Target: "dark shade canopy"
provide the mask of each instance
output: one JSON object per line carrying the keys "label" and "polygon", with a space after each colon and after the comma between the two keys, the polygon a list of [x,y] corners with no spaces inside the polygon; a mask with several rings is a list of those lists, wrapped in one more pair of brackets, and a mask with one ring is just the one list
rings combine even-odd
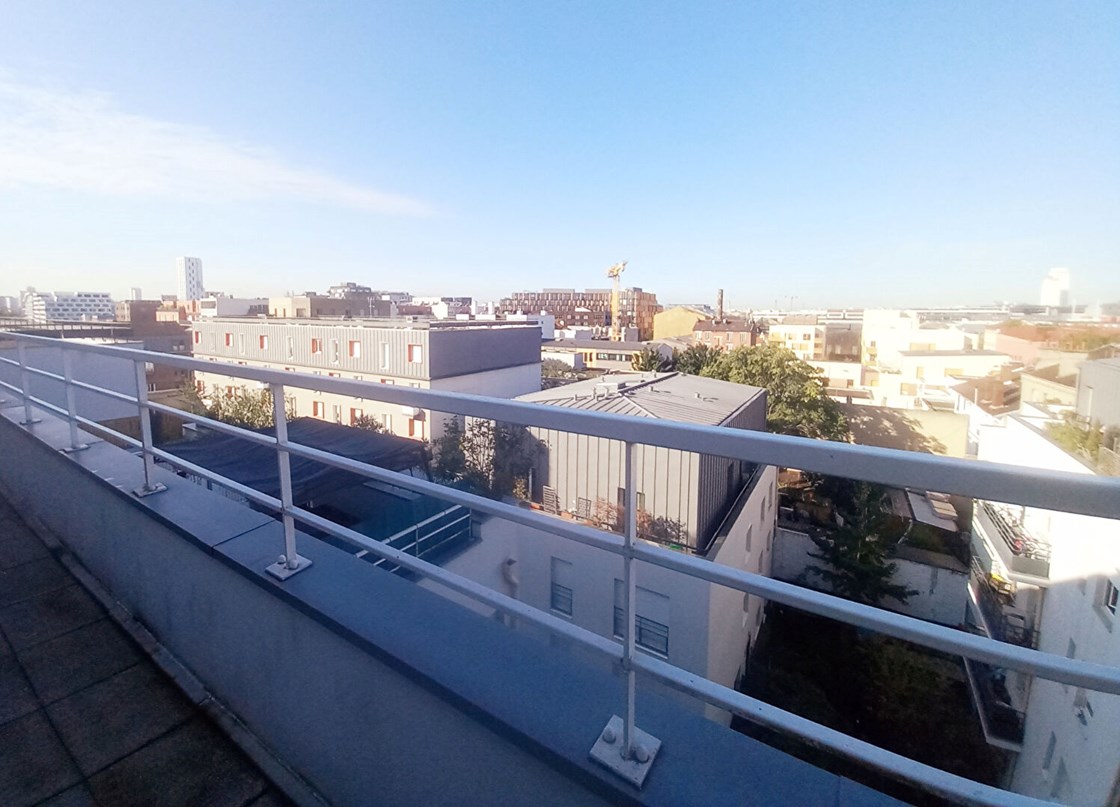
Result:
{"label": "dark shade canopy", "polygon": [[[312,418],[297,418],[288,423],[288,441],[394,471],[425,468],[424,444],[407,438],[329,423]],[[204,431],[204,436],[163,446],[168,451],[185,460],[276,498],[280,497],[279,472],[276,449],[231,435]],[[353,473],[304,458],[292,455],[290,459],[294,503],[299,505],[331,491],[363,483],[366,478]],[[274,427],[252,430],[270,436],[276,435]]]}

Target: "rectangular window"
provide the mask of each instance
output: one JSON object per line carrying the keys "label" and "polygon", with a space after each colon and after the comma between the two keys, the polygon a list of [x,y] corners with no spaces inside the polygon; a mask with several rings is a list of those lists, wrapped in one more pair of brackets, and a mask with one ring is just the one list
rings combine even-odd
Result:
{"label": "rectangular window", "polygon": [[246,339],[244,333],[238,333],[238,347],[239,353],[244,354],[246,349]]}
{"label": "rectangular window", "polygon": [[424,437],[423,428],[423,422],[416,418],[410,417],[408,419],[408,436],[413,437],[418,437],[422,439]]}
{"label": "rectangular window", "polygon": [[196,330],[193,334],[193,344],[201,344],[201,333]]}
{"label": "rectangular window", "polygon": [[390,413],[386,413],[383,417],[383,427],[386,432],[392,432],[392,416]]}
{"label": "rectangular window", "polygon": [[332,407],[332,418],[335,423],[341,424],[342,420],[342,407],[338,404],[334,404]]}
{"label": "rectangular window", "polygon": [[340,344],[338,339],[331,339],[331,359],[332,363],[338,363],[340,359]]}
{"label": "rectangular window", "polygon": [[572,589],[573,567],[571,563],[557,558],[551,558],[551,581],[550,608],[554,611],[569,616],[573,614],[573,593]]}
{"label": "rectangular window", "polygon": [[1102,605],[1111,615],[1115,616],[1118,608],[1118,587],[1110,580],[1104,580],[1104,590],[1102,600]]}
{"label": "rectangular window", "polygon": [[411,364],[419,364],[423,362],[423,349],[422,345],[416,344],[409,344],[407,350],[407,361]]}
{"label": "rectangular window", "polygon": [[350,425],[353,426],[357,425],[357,423],[364,415],[363,409],[358,408],[350,408]]}
{"label": "rectangular window", "polygon": [[232,332],[224,332],[224,343],[226,347],[232,348],[234,343],[234,338]]}
{"label": "rectangular window", "polygon": [[321,354],[323,351],[323,340],[320,338],[311,338],[311,354]]}
{"label": "rectangular window", "polygon": [[260,350],[264,350],[268,348],[268,335],[261,334],[258,338],[258,342]]}
{"label": "rectangular window", "polygon": [[289,336],[286,338],[287,354],[288,358],[294,358],[294,337]]}
{"label": "rectangular window", "polygon": [[312,401],[312,413],[315,418],[325,418],[325,404],[321,401]]}
{"label": "rectangular window", "polygon": [[[641,587],[636,587],[635,645],[663,656],[668,656],[669,638],[669,598],[665,596]],[[616,637],[623,638],[625,622],[625,586],[622,580],[615,579],[615,602],[613,620],[613,632]]]}
{"label": "rectangular window", "polygon": [[391,347],[389,343],[384,342],[380,344],[380,365],[381,369],[388,369],[390,365],[390,359]]}
{"label": "rectangular window", "polygon": [[361,343],[356,340],[350,340],[348,343],[348,356],[351,358],[361,358]]}

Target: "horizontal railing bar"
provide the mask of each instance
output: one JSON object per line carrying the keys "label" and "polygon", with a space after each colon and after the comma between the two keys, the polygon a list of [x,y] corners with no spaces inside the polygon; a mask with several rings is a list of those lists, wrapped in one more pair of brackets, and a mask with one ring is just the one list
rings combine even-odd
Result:
{"label": "horizontal railing bar", "polygon": [[154,456],[174,466],[190,472],[198,476],[235,491],[249,500],[271,509],[277,513],[282,512],[282,504],[279,499],[247,486],[183,459],[163,449],[152,447],[151,451]]}
{"label": "horizontal railing bar", "polygon": [[654,678],[750,721],[787,734],[792,734],[812,744],[912,783],[961,803],[999,807],[1018,807],[1022,805],[1049,805],[1053,803],[1031,798],[977,782],[911,759],[842,733],[708,680],[647,654],[637,654],[632,661],[635,667]]}
{"label": "horizontal railing bar", "polygon": [[88,418],[79,415],[75,415],[75,420],[87,428],[103,435],[107,435],[113,439],[120,441],[134,448],[143,448],[142,441],[120,432],[116,431]]}
{"label": "horizontal railing bar", "polygon": [[208,429],[233,436],[243,438],[250,442],[275,448],[278,442],[274,435],[265,434],[222,422],[208,417],[149,400],[147,406],[152,410],[174,416],[195,423],[203,425]]}
{"label": "horizontal railing bar", "polygon": [[140,405],[135,395],[130,395],[94,385],[89,383],[77,380],[72,380],[71,384],[76,387],[88,391],[135,406]]}
{"label": "horizontal railing bar", "polygon": [[653,546],[635,545],[635,558],[661,567],[788,605],[798,609],[873,630],[931,648],[1028,672],[1044,678],[1112,694],[1120,694],[1120,668],[1070,658],[1005,643],[821,592]]}
{"label": "horizontal railing bar", "polygon": [[[505,422],[739,459],[903,487],[949,493],[1103,517],[1120,518],[1120,479],[1028,468],[1012,465],[927,455],[916,456],[913,452],[647,418],[640,418],[461,393],[446,392],[260,368],[132,349],[83,344],[66,344],[66,348],[242,378]],[[66,340],[13,334],[13,339],[57,347]]]}
{"label": "horizontal railing bar", "polygon": [[353,459],[332,454],[297,443],[288,443],[289,454],[314,460],[370,478],[461,505],[475,511],[487,513],[511,522],[538,529],[616,554],[623,554],[621,539],[597,529],[564,521],[540,513],[461,491],[436,483],[369,465]]}
{"label": "horizontal railing bar", "polygon": [[436,520],[454,512],[456,508],[452,507],[444,510],[409,527],[403,529],[383,540],[388,542],[404,536]]}
{"label": "horizontal railing bar", "polygon": [[292,507],[289,512],[294,518],[319,530],[354,544],[372,554],[440,584],[451,590],[517,618],[522,619],[596,650],[615,660],[621,659],[620,648],[615,642],[565,620],[547,613],[448,571],[439,566],[415,557],[298,507]]}
{"label": "horizontal railing bar", "polygon": [[[925,622],[916,618],[853,602],[844,599],[663,548],[642,543],[634,546],[635,557],[655,565],[786,604],[824,616],[850,622],[928,647],[1034,673],[1045,678],[1110,693],[1120,694],[1120,669],[1055,655],[1012,645]],[[620,555],[625,551],[620,538],[616,543],[601,531],[468,494],[449,488],[293,443],[289,447],[290,452],[380,479],[442,499],[453,501],[533,528],[544,527],[551,533]],[[586,530],[597,534],[591,542],[582,539]]]}

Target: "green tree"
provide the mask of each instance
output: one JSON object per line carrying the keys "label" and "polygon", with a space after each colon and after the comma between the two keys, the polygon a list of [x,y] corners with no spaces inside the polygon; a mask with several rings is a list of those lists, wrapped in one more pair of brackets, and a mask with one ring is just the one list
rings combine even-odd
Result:
{"label": "green tree", "polygon": [[892,581],[897,565],[886,560],[894,543],[888,536],[890,529],[887,492],[884,488],[865,482],[854,482],[852,486],[852,497],[842,505],[834,502],[841,526],[821,534],[809,534],[818,551],[809,553],[811,557],[824,562],[824,566],[808,566],[804,577],[818,577],[837,595],[861,603],[878,605],[888,597],[903,603],[916,592]]}
{"label": "green tree", "polygon": [[[249,429],[266,428],[274,426],[273,407],[273,395],[271,389],[249,390],[243,386],[230,391],[223,392],[218,386],[213,386],[207,406],[207,416],[223,422]],[[285,401],[285,412],[289,420],[295,418],[295,406],[293,398],[287,397]]]}
{"label": "green tree", "polygon": [[700,375],[708,367],[716,363],[723,354],[722,350],[716,347],[700,343],[691,345],[683,350],[674,350],[674,364],[677,371],[685,374]]}
{"label": "green tree", "polygon": [[495,499],[518,491],[527,495],[529,472],[535,467],[539,454],[539,443],[525,427],[482,419],[472,419],[464,428],[455,418],[448,422],[442,437],[435,441],[435,459],[433,471],[437,478],[447,483],[460,484]]}
{"label": "green tree", "polygon": [[847,441],[849,434],[848,425],[837,403],[828,397],[819,371],[799,358],[790,350],[772,345],[742,346],[721,354],[717,360],[704,368],[701,374],[708,377],[762,387],[767,390],[767,419],[769,430],[777,433],[814,438]]}
{"label": "green tree", "polygon": [[373,416],[363,414],[352,423],[352,427],[377,433],[385,433],[384,425]]}
{"label": "green tree", "polygon": [[640,352],[633,355],[631,361],[632,369],[643,372],[658,372],[672,370],[672,360],[664,356],[657,348],[651,346],[643,348]]}

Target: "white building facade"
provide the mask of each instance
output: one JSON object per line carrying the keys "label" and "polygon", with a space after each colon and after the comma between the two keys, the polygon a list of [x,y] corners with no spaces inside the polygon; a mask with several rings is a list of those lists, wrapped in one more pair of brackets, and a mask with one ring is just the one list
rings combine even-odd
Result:
{"label": "white building facade", "polygon": [[109,292],[37,292],[32,288],[21,293],[21,303],[24,315],[34,322],[42,323],[54,321],[111,320],[115,317],[115,305]]}
{"label": "white building facade", "polygon": [[[1120,521],[977,500],[973,526],[974,576],[971,588],[971,620],[991,637],[1058,655],[1114,666],[1120,663],[1120,616],[1117,592],[1120,587]],[[970,662],[967,671],[988,742],[1009,751],[1013,759],[1005,785],[1022,794],[1077,805],[1115,804],[1120,791],[1120,698]],[[1045,419],[1015,415],[981,428],[979,459],[1085,475],[1095,471],[1048,438]]]}
{"label": "white building facade", "polygon": [[[213,361],[394,385],[511,397],[540,389],[540,339],[537,327],[434,327],[402,320],[338,321],[308,319],[279,321],[262,318],[219,318],[192,323],[191,343],[195,356]],[[433,440],[441,436],[446,418],[440,413],[393,405],[371,398],[358,398],[291,387],[287,390],[295,405],[297,416],[308,416],[352,426],[367,417],[378,421],[386,431],[420,440]],[[213,373],[195,373],[195,386],[203,396],[235,394],[245,383],[222,373],[218,366]]]}
{"label": "white building facade", "polygon": [[176,262],[177,296],[181,301],[199,300],[206,296],[203,280],[201,259],[193,257],[178,257]]}

